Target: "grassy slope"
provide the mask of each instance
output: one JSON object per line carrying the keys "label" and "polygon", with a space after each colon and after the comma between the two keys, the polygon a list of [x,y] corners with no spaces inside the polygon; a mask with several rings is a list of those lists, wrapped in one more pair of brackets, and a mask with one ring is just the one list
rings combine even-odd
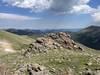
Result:
{"label": "grassy slope", "polygon": [[[99,57],[100,53],[100,51],[96,51],[92,49],[88,48],[84,46],[85,51],[84,52],[80,52],[67,50],[52,50],[48,51],[48,53],[33,54],[35,55],[30,58],[31,59],[22,56],[18,53],[17,55],[17,53],[15,54],[5,55],[1,57],[0,57],[2,60],[4,62],[8,64],[10,69],[13,70],[17,68],[19,64],[35,63],[36,63],[46,66],[50,71],[53,75],[64,75],[59,73],[61,73],[69,69],[67,68],[69,67],[75,71],[75,75],[81,75],[78,73],[85,71],[85,68],[89,68],[93,70],[98,69],[100,69],[100,62],[96,62],[98,61],[94,59],[98,57]],[[85,64],[90,63],[88,62],[92,62],[92,65],[89,66]],[[15,61],[16,63],[16,64],[14,63]],[[16,57],[16,61],[15,59]]]}
{"label": "grassy slope", "polygon": [[[100,56],[100,51],[96,51],[92,49],[88,48],[84,46],[83,46],[85,51],[84,52],[80,52],[67,50],[52,50],[48,51],[48,53],[33,54],[35,55],[30,58],[31,59],[22,56],[21,53],[8,54],[2,55],[0,53],[0,61],[6,63],[8,65],[9,69],[13,71],[14,70],[16,70],[19,64],[35,63],[36,63],[46,66],[50,71],[53,75],[65,75],[63,74],[59,74],[62,73],[64,70],[65,72],[68,68],[69,67],[75,71],[75,75],[80,75],[79,73],[85,70],[85,68],[89,68],[93,70],[96,69],[100,69],[100,62],[98,62],[94,59]],[[0,39],[4,39],[4,38],[8,40],[14,44],[16,48],[17,47],[18,48],[25,43],[31,42],[30,41],[29,39],[29,42],[26,38],[22,39],[24,38],[17,35],[12,34],[4,31],[0,31]],[[92,65],[89,66],[85,65],[89,62],[92,62]],[[16,57],[16,61],[15,59]],[[17,45],[19,46],[16,46]]]}
{"label": "grassy slope", "polygon": [[16,48],[14,49],[18,50],[22,47],[24,46],[22,45],[28,44],[32,42],[32,39],[24,36],[21,37],[21,36],[10,33],[3,30],[0,30],[0,40],[6,40],[10,42],[12,44],[13,48]]}

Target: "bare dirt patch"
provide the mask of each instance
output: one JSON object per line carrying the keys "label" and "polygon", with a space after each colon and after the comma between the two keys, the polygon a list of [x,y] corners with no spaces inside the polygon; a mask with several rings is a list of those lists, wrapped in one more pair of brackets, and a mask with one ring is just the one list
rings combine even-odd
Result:
{"label": "bare dirt patch", "polygon": [[12,44],[9,42],[5,40],[0,40],[0,50],[2,50],[6,52],[14,52],[16,51],[12,48]]}

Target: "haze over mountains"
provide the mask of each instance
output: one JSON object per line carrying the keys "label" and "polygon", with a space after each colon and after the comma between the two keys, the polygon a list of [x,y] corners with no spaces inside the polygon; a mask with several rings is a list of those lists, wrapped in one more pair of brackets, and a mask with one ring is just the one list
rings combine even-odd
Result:
{"label": "haze over mountains", "polygon": [[77,32],[81,30],[82,29],[45,29],[41,30],[37,29],[37,30],[32,29],[34,30],[30,29],[6,29],[6,31],[20,35],[43,35],[47,33],[51,33],[62,32]]}

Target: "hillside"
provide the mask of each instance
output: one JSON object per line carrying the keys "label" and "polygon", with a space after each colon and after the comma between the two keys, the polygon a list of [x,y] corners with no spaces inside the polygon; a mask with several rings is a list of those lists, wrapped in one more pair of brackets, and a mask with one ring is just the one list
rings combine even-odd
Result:
{"label": "hillside", "polygon": [[95,49],[99,49],[100,51],[100,27],[98,26],[91,26],[89,27],[88,27],[82,30],[77,33],[76,32],[76,36],[74,33],[74,39],[83,44],[87,46]]}
{"label": "hillside", "polygon": [[17,50],[20,50],[21,48],[22,47],[26,44],[28,44],[32,42],[32,39],[28,37],[24,36],[20,36],[6,31],[2,30],[0,30],[0,40],[1,44],[5,44],[5,42],[8,46],[8,44],[13,46],[11,47]]}
{"label": "hillside", "polygon": [[[63,33],[52,33],[54,34],[49,34],[43,37],[38,38],[33,42],[35,43],[29,44],[29,47],[24,50],[17,53],[9,54],[0,56],[1,62],[4,64],[0,64],[0,74],[6,72],[6,75],[100,75],[100,52],[87,47],[80,44],[76,44],[71,38],[70,35]],[[76,49],[78,48],[78,46],[83,48],[83,50]],[[23,54],[26,53],[27,55],[27,56]],[[8,69],[5,69],[6,68]]]}

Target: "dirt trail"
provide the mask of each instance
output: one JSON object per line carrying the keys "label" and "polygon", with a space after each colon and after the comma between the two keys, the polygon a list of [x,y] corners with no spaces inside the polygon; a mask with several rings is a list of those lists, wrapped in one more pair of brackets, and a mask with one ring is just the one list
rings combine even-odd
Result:
{"label": "dirt trail", "polygon": [[12,47],[11,43],[5,40],[0,40],[0,47],[1,49],[0,50],[2,50],[6,52],[15,52],[15,51]]}

